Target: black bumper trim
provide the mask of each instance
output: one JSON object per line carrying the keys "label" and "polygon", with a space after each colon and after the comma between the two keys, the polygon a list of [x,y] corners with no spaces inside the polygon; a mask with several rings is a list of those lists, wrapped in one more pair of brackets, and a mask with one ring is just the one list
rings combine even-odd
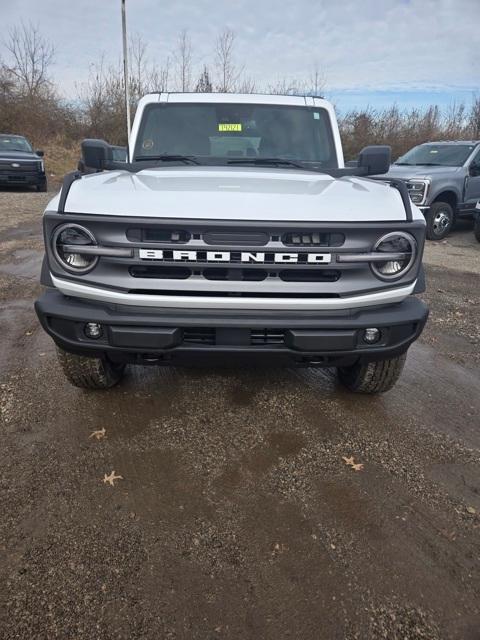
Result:
{"label": "black bumper trim", "polygon": [[[264,359],[283,356],[301,363],[332,366],[360,360],[367,361],[389,358],[404,352],[421,333],[428,316],[428,309],[422,301],[412,296],[398,304],[349,312],[326,313],[314,312],[251,312],[241,315],[228,312],[163,310],[155,313],[141,309],[128,309],[66,297],[54,289],[48,289],[35,304],[35,309],[43,327],[59,346],[68,351],[85,355],[107,357],[117,361],[166,364],[179,360],[194,360],[205,355],[240,355]],[[213,329],[217,337],[212,343],[195,344],[183,339],[184,330],[201,327]],[[251,338],[251,330],[280,329],[284,332],[284,340],[279,344],[260,344]],[[98,322],[105,328],[102,338],[95,340],[86,338],[82,329],[87,322]],[[367,346],[362,339],[362,330],[368,327],[378,327],[381,331],[381,338],[377,345]]]}

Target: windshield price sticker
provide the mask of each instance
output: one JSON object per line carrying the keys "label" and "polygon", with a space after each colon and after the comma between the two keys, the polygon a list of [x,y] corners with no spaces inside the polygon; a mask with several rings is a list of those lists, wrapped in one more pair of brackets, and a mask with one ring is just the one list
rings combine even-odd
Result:
{"label": "windshield price sticker", "polygon": [[241,122],[236,124],[219,124],[218,127],[218,131],[221,132],[241,132],[242,130],[242,126]]}

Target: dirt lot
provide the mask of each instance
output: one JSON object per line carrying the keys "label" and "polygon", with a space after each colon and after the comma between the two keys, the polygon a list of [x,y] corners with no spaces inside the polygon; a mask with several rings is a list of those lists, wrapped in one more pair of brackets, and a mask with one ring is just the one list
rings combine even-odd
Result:
{"label": "dirt lot", "polygon": [[[214,371],[132,369],[122,385],[108,393],[87,393],[69,386],[56,366],[53,344],[38,326],[31,304],[40,289],[37,281],[41,255],[40,213],[49,194],[0,193],[0,410],[0,637],[4,640],[99,639],[103,640],[216,639],[437,639],[479,640],[480,631],[480,248],[467,224],[445,243],[429,244],[426,254],[431,318],[421,341],[411,348],[404,375],[396,388],[382,397],[354,397],[338,388],[333,372],[312,370]],[[343,463],[342,456],[352,456],[365,467],[357,473]],[[101,480],[113,470],[123,477],[113,488]],[[89,434],[104,427],[107,436],[98,440]]]}

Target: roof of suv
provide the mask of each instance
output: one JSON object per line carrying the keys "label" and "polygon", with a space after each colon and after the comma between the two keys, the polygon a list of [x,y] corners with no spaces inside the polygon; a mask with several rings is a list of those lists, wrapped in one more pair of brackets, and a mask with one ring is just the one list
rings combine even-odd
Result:
{"label": "roof of suv", "polygon": [[303,96],[268,94],[217,93],[187,92],[171,93],[165,92],[163,93],[153,93],[145,95],[142,99],[142,103],[163,102],[177,102],[230,103],[261,104],[303,106],[323,106],[330,103],[324,99],[316,96]]}

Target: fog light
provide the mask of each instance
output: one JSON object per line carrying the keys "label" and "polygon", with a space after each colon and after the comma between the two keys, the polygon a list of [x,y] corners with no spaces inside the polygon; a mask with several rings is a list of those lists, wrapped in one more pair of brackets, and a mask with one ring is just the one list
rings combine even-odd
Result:
{"label": "fog light", "polygon": [[363,341],[369,344],[374,344],[378,342],[380,340],[381,334],[380,330],[377,328],[368,328],[364,330]]}
{"label": "fog light", "polygon": [[84,331],[86,336],[91,339],[96,339],[100,338],[103,334],[103,332],[101,324],[92,322],[85,324]]}

